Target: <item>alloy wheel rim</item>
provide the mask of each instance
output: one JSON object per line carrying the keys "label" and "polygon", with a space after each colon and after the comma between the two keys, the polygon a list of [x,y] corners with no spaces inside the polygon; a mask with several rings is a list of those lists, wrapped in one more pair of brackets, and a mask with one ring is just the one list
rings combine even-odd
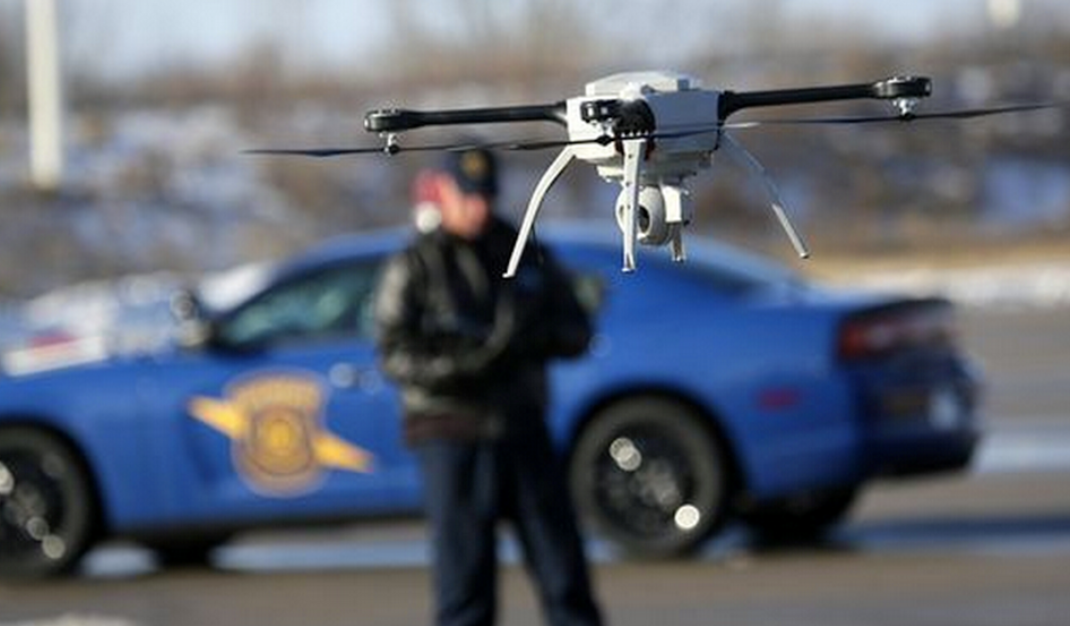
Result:
{"label": "alloy wheel rim", "polygon": [[68,551],[66,542],[58,532],[65,518],[61,480],[63,469],[58,459],[47,457],[35,460],[25,453],[11,452],[0,457],[0,554],[13,562],[36,560],[56,561],[62,559]]}
{"label": "alloy wheel rim", "polygon": [[704,520],[702,505],[696,500],[700,495],[693,465],[684,446],[673,438],[641,428],[629,428],[619,432],[607,442],[594,464],[595,501],[603,518],[619,529],[631,535],[644,538],[671,538],[694,531]]}

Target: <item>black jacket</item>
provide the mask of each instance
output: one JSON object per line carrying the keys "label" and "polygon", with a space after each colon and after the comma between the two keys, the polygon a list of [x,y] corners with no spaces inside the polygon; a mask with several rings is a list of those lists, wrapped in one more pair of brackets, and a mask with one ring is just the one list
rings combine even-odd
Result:
{"label": "black jacket", "polygon": [[515,278],[502,279],[516,235],[515,229],[496,219],[481,239],[471,242],[437,231],[419,236],[408,248],[390,260],[382,276],[376,296],[375,311],[382,368],[401,388],[405,417],[410,421],[422,418],[462,419],[467,423],[478,422],[487,433],[494,433],[519,408],[536,409],[541,413],[547,401],[546,362],[554,357],[575,357],[585,352],[592,333],[590,320],[576,298],[573,285],[547,252],[530,244]]}

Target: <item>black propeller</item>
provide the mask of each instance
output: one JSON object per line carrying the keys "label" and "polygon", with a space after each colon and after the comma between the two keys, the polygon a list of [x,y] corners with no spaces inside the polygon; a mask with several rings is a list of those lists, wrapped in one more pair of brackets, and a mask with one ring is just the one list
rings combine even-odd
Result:
{"label": "black propeller", "polygon": [[343,147],[299,149],[281,148],[243,149],[242,154],[259,155],[280,155],[305,156],[319,158],[365,154],[384,154],[391,155],[403,152],[414,152],[443,151],[459,149],[464,149],[464,146],[453,144],[404,146],[398,144],[388,143],[382,146],[372,147]]}
{"label": "black propeller", "polygon": [[[715,125],[703,125],[666,132],[656,132],[641,136],[653,140],[678,138],[727,130],[751,129],[767,126],[816,125],[855,125],[945,119],[969,119],[988,116],[1048,109],[1070,108],[1070,103],[1049,102],[930,112],[913,112],[879,115],[769,119],[735,122],[727,122]],[[525,140],[519,139],[488,142],[475,142],[417,145],[403,145],[392,141],[380,146],[316,148],[305,149],[273,148],[243,150],[243,154],[260,155],[286,155],[319,158],[366,154],[384,154],[391,155],[403,152],[465,151],[471,149],[483,149],[513,151],[534,151],[559,148],[572,145],[596,144],[607,145],[619,139],[609,134],[595,138],[580,140]]]}
{"label": "black propeller", "polygon": [[1048,103],[1010,105],[982,108],[927,112],[911,112],[900,114],[861,116],[817,117],[782,119],[771,119],[726,123],[723,128],[732,129],[745,129],[763,126],[806,125],[855,125],[872,123],[909,122],[920,120],[945,119],[969,119],[987,116],[1040,110],[1065,108],[1070,107],[1070,103]]}
{"label": "black propeller", "polygon": [[[651,140],[680,138],[726,130],[748,129],[765,126],[812,125],[854,125],[896,122],[902,123],[925,120],[948,119],[968,119],[989,116],[1049,109],[1070,108],[1070,103],[1048,102],[967,109],[926,112],[917,112],[864,116],[818,117],[727,122],[715,125],[702,125],[665,132],[655,132],[645,136]],[[591,140],[571,141],[566,139],[545,141],[514,141],[480,145],[482,147],[507,150],[539,150],[575,145],[596,143],[605,145],[616,141],[614,137],[607,135]]]}
{"label": "black propeller", "polygon": [[365,147],[363,148],[326,148],[304,149],[276,149],[272,148],[258,149],[247,149],[242,151],[242,154],[255,155],[272,155],[295,156],[304,156],[318,158],[325,158],[339,156],[378,153],[388,153],[387,147]]}
{"label": "black propeller", "polygon": [[403,152],[456,152],[477,149],[519,151],[533,151],[563,147],[569,145],[596,144],[606,145],[613,142],[613,138],[608,135],[585,140],[507,140],[492,142],[476,142],[409,146],[394,143],[375,147],[344,147],[297,149],[287,148],[267,148],[242,150],[242,154],[257,155],[303,156],[319,158],[366,154],[384,154],[391,155]]}

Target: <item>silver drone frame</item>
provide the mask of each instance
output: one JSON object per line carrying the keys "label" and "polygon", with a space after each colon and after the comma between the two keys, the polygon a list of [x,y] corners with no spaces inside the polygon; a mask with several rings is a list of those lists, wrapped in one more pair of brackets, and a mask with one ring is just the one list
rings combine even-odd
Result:
{"label": "silver drone frame", "polygon": [[[920,76],[896,76],[870,83],[743,92],[703,90],[691,76],[668,72],[622,73],[587,84],[584,95],[552,104],[428,111],[392,108],[369,111],[364,118],[364,128],[387,138],[382,150],[391,155],[404,149],[397,143],[397,134],[421,126],[546,121],[567,126],[568,141],[538,182],[527,207],[505,276],[514,277],[546,194],[564,170],[575,159],[594,164],[601,177],[622,186],[615,208],[623,239],[623,270],[634,271],[636,242],[651,246],[671,244],[674,260],[685,259],[682,231],[692,218],[686,180],[711,164],[712,153],[721,148],[760,180],[770,199],[772,210],[800,256],[808,257],[808,251],[786,214],[774,183],[756,159],[725,133],[725,119],[746,108],[860,99],[890,100],[899,112],[896,116],[847,119],[843,123],[915,119],[914,106],[919,99],[931,95],[931,80]],[[257,152],[325,156],[365,152],[369,149],[324,149],[316,150],[270,150]],[[931,114],[925,117],[968,117],[999,112],[1040,108],[1044,105]],[[426,146],[412,149],[428,150],[440,147]]]}
{"label": "silver drone frame", "polygon": [[[710,166],[712,153],[724,144],[731,155],[762,181],[771,198],[773,209],[800,256],[808,256],[805,246],[786,214],[775,187],[758,162],[722,130],[719,117],[719,92],[699,89],[696,80],[686,75],[663,72],[644,72],[615,75],[587,84],[584,95],[566,100],[566,122],[570,143],[559,154],[540,179],[530,199],[504,277],[514,277],[546,194],[574,158],[593,164],[602,178],[622,186],[615,210],[623,239],[623,271],[630,272],[636,268],[636,242],[653,246],[671,244],[673,260],[683,261],[686,256],[681,232],[691,220],[692,213],[686,179]],[[602,119],[590,113],[604,103],[617,102],[645,114],[647,127],[623,130],[611,125],[620,119],[617,112]],[[612,137],[614,141],[598,142],[600,138]]]}

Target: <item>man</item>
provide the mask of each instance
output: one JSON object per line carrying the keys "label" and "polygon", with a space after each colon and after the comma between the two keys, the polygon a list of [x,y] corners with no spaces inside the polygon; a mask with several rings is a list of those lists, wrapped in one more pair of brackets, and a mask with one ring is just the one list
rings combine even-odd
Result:
{"label": "man", "polygon": [[496,615],[496,526],[500,519],[511,521],[539,590],[546,618],[554,626],[599,626],[602,620],[592,597],[585,558],[559,459],[552,448],[544,416],[547,405],[546,362],[553,357],[575,357],[586,351],[592,327],[567,278],[547,252],[529,249],[515,279],[502,278],[517,232],[494,214],[492,206],[498,190],[495,158],[483,149],[449,154],[433,181],[441,217],[438,229],[420,234],[411,246],[388,263],[375,302],[383,369],[401,387],[406,440],[418,458],[425,483],[427,512],[433,544],[433,576],[436,594],[436,623],[440,626],[491,626]]}

